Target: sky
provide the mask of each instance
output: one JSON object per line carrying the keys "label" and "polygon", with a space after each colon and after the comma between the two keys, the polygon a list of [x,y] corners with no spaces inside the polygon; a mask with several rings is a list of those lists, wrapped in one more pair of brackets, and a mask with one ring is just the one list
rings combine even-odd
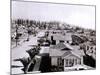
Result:
{"label": "sky", "polygon": [[89,6],[77,5],[61,4],[44,3],[30,2],[16,1],[12,1],[12,19],[22,18],[25,19],[30,19],[44,21],[57,21],[64,22],[68,24],[79,26],[81,27],[95,30],[95,7],[93,6]]}

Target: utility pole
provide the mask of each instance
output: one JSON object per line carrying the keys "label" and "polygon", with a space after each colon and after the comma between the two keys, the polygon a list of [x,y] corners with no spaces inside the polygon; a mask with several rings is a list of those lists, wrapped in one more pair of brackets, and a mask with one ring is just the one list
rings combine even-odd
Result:
{"label": "utility pole", "polygon": [[18,25],[16,23],[16,48],[17,46],[18,38],[17,33],[18,35]]}

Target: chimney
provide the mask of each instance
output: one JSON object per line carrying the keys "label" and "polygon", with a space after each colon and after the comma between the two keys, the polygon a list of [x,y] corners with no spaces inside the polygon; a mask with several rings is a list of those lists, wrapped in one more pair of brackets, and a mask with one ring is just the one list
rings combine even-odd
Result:
{"label": "chimney", "polygon": [[53,36],[51,36],[51,40],[53,41]]}
{"label": "chimney", "polygon": [[53,39],[53,36],[51,36],[51,43],[52,45],[56,45],[56,40]]}

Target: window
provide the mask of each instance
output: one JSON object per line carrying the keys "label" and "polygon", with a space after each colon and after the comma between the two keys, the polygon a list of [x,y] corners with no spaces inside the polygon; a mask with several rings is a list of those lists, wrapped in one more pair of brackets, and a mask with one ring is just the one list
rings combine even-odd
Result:
{"label": "window", "polygon": [[58,59],[58,66],[63,66],[64,65],[64,61],[60,56]]}
{"label": "window", "polygon": [[66,59],[65,63],[66,61],[66,65],[64,66],[68,67],[68,59]]}
{"label": "window", "polygon": [[66,59],[66,65],[64,66],[68,67],[72,67],[74,64],[74,59]]}
{"label": "window", "polygon": [[77,59],[75,59],[75,65],[77,65]]}
{"label": "window", "polygon": [[65,41],[68,43],[69,43],[69,41]]}
{"label": "window", "polygon": [[69,62],[69,67],[73,66],[74,65],[73,60],[74,59],[70,59]]}
{"label": "window", "polygon": [[80,58],[79,64],[81,64],[81,60]]}
{"label": "window", "polygon": [[93,47],[90,48],[93,49]]}

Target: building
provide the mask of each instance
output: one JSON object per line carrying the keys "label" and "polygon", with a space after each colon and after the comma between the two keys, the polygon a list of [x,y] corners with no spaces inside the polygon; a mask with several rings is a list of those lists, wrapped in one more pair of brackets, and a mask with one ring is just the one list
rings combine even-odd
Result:
{"label": "building", "polygon": [[90,42],[86,42],[82,44],[81,43],[81,48],[82,46],[85,51],[86,55],[92,56],[95,60],[96,58],[96,46]]}
{"label": "building", "polygon": [[57,45],[59,42],[67,43],[71,44],[72,42],[71,34],[72,35],[71,33],[67,33],[63,32],[65,33],[59,33],[61,32],[57,33],[58,32],[51,34],[48,36],[48,40],[49,38],[52,42],[54,39]]}
{"label": "building", "polygon": [[83,55],[82,52],[76,49],[72,48],[69,44],[65,43],[59,43],[56,45],[51,46],[49,52],[50,50],[51,64],[52,66],[56,66],[60,68],[63,68],[63,70],[66,70],[67,67],[72,67],[76,65],[82,65],[83,63],[83,57],[82,59]]}

